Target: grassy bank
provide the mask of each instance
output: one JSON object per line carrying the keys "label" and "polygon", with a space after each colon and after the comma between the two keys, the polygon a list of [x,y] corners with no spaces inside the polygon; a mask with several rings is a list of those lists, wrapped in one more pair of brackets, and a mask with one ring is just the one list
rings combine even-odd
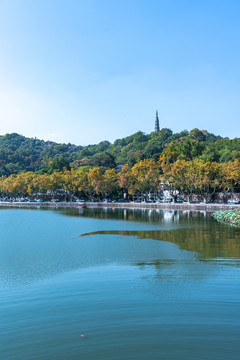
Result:
{"label": "grassy bank", "polygon": [[231,209],[233,210],[228,210],[215,212],[211,215],[218,221],[224,223],[228,223],[236,226],[240,226],[240,209]]}

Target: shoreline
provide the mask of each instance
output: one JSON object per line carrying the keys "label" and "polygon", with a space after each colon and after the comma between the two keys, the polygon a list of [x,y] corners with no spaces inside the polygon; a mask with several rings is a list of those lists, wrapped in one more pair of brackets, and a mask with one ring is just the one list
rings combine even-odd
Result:
{"label": "shoreline", "polygon": [[[159,203],[106,203],[98,202],[100,203],[85,202],[86,206],[89,208],[119,208],[126,209],[130,208],[135,209],[148,209],[171,210],[181,210],[204,211],[213,212],[217,211],[230,210],[240,209],[240,205],[214,204],[193,204]],[[81,204],[74,202],[43,202],[39,203],[25,202],[0,202],[0,207],[26,207],[24,208],[33,207],[40,207],[59,208],[63,207],[76,208],[81,208]]]}

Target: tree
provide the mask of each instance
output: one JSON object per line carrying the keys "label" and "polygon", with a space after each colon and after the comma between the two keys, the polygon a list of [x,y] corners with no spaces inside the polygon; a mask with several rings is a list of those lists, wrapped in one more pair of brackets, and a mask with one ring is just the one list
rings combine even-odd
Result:
{"label": "tree", "polygon": [[118,183],[121,189],[123,189],[124,193],[126,193],[128,198],[128,194],[134,194],[135,189],[133,188],[134,178],[131,169],[127,163],[118,174]]}
{"label": "tree", "polygon": [[144,160],[139,162],[132,167],[133,184],[132,187],[135,191],[136,192],[140,192],[142,196],[147,197],[147,194],[150,192],[158,193],[160,182],[160,173],[158,164],[152,159],[149,160],[147,159]]}
{"label": "tree", "polygon": [[184,194],[188,197],[188,202],[190,200],[195,188],[196,178],[196,170],[193,162],[189,161],[182,160],[178,160],[174,163],[165,168],[162,177],[162,181],[170,190],[171,194],[175,197],[177,196],[177,193]]}
{"label": "tree", "polygon": [[218,163],[212,162],[195,161],[194,163],[195,167],[196,174],[195,185],[195,192],[199,193],[202,197],[205,203],[208,199],[210,200],[212,196],[216,191],[216,190],[220,188],[221,184],[220,167]]}
{"label": "tree", "polygon": [[106,152],[102,152],[104,153],[95,154],[92,160],[92,162],[93,166],[98,167],[111,168],[115,168],[116,166],[116,164],[113,155],[110,154]]}
{"label": "tree", "polygon": [[105,197],[106,197],[115,192],[119,186],[118,185],[118,178],[115,169],[108,169],[110,170],[106,170],[103,176],[103,185],[102,192],[103,192]]}
{"label": "tree", "polygon": [[100,195],[103,191],[103,178],[102,173],[100,168],[92,168],[94,169],[90,169],[88,173],[88,185],[86,191],[86,193],[89,195],[87,196],[93,197],[97,195]]}
{"label": "tree", "polygon": [[64,170],[65,169],[70,170],[70,166],[68,161],[64,158],[61,156],[57,158],[54,158],[50,163],[47,170],[48,174],[52,174],[54,172],[59,172]]}
{"label": "tree", "polygon": [[58,190],[63,189],[64,183],[62,173],[60,173],[56,171],[55,171],[50,175],[48,177],[48,190],[51,191],[53,197],[55,197],[57,193]]}
{"label": "tree", "polygon": [[66,171],[62,174],[63,180],[63,186],[65,190],[65,191],[69,192],[73,195],[79,196],[81,192],[85,193],[87,189],[88,177],[87,173],[82,171],[76,171],[72,169],[70,171]]}
{"label": "tree", "polygon": [[195,140],[200,141],[204,141],[206,140],[206,136],[204,131],[200,131],[200,130],[196,128],[192,130],[191,130],[189,134],[189,137]]}
{"label": "tree", "polygon": [[73,168],[75,170],[79,169],[80,167],[87,166],[91,166],[92,164],[92,162],[90,158],[84,157],[86,158],[84,158],[80,160],[76,160],[72,163],[70,164],[71,168]]}
{"label": "tree", "polygon": [[233,193],[234,189],[238,188],[240,185],[240,161],[237,159],[233,160],[235,161],[230,161],[226,164],[221,164],[221,187],[224,191],[225,192],[229,192]]}

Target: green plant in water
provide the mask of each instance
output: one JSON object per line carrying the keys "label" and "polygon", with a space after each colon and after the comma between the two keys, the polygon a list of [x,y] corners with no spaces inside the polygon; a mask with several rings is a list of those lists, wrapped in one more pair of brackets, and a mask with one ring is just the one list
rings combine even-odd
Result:
{"label": "green plant in water", "polygon": [[228,210],[215,212],[211,215],[218,221],[224,223],[228,223],[236,226],[240,226],[240,209],[237,209],[233,210]]}

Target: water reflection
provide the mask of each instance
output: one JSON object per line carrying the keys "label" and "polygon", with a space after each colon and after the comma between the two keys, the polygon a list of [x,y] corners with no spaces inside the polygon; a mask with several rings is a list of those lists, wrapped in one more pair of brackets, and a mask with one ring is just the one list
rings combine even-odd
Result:
{"label": "water reflection", "polygon": [[62,214],[66,216],[94,218],[98,219],[115,220],[121,220],[139,222],[144,222],[150,224],[158,224],[160,223],[165,224],[169,223],[174,224],[180,224],[185,226],[194,222],[201,222],[201,227],[208,218],[211,222],[211,214],[204,211],[193,211],[185,210],[181,211],[177,210],[144,209],[144,208],[129,209],[109,208],[89,208],[85,209],[71,208],[63,208],[54,211],[61,211]]}
{"label": "water reflection", "polygon": [[83,234],[80,236],[99,235],[111,235],[132,236],[137,237],[140,239],[148,239],[171,242],[178,245],[182,249],[196,252],[204,258],[240,258],[240,234],[239,230],[226,227],[221,227],[217,226],[213,223],[211,229],[210,227],[206,228],[185,228],[169,230],[151,230],[141,231],[143,230],[125,231],[121,230],[115,231],[99,231]]}
{"label": "water reflection", "polygon": [[135,265],[139,268],[151,268],[155,269],[157,277],[161,277],[164,269],[168,269],[170,275],[172,271],[177,271],[179,264],[189,270],[190,275],[192,270],[190,264],[217,262],[224,265],[238,266],[238,260],[240,256],[240,229],[227,226],[216,222],[209,213],[169,210],[170,211],[138,209],[37,209],[11,209],[0,209],[0,224],[1,228],[0,245],[0,284],[11,286],[30,283],[40,279],[49,278],[61,273],[68,272],[82,268],[104,266],[111,264],[128,264]]}

